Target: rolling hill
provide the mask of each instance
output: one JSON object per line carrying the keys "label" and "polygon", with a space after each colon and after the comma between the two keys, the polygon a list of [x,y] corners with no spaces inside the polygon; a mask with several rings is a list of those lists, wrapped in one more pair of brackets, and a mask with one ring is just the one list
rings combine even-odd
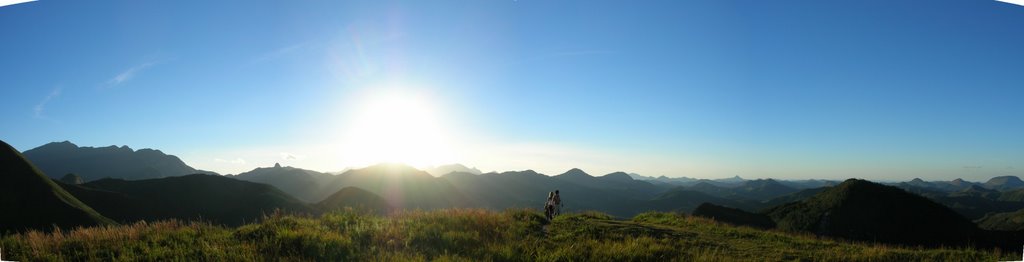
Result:
{"label": "rolling hill", "polygon": [[1024,188],[1024,182],[1019,177],[1015,176],[1001,176],[997,177],[993,177],[982,185],[986,188],[1002,191],[1018,189]]}
{"label": "rolling hill", "polygon": [[387,213],[393,209],[387,201],[379,196],[368,191],[355,187],[346,187],[339,190],[322,201],[316,204],[315,207],[322,211],[326,212],[342,210],[349,208],[377,213]]}
{"label": "rolling hill", "polygon": [[447,174],[455,172],[462,173],[466,173],[478,175],[484,173],[479,170],[474,168],[467,167],[461,164],[449,164],[447,165],[443,165],[431,167],[424,170],[426,172],[430,174],[438,177]]}
{"label": "rolling hill", "polygon": [[79,185],[64,185],[67,189],[81,198],[83,202],[94,206],[101,214],[109,214],[115,220],[126,222],[142,220],[150,221],[168,219],[194,220],[199,219],[219,224],[238,225],[257,219],[276,210],[297,213],[316,213],[315,209],[304,203],[269,185],[238,180],[218,175],[195,174],[186,176],[139,180],[103,179]]}
{"label": "rolling hill", "polygon": [[0,233],[23,231],[29,229],[49,230],[55,226],[66,229],[80,226],[113,225],[113,221],[101,215],[87,205],[70,194],[40,172],[32,163],[27,160],[16,150],[5,142],[0,141],[0,210],[4,210],[0,216]]}
{"label": "rolling hill", "polygon": [[251,171],[238,174],[230,177],[241,180],[259,183],[269,184],[292,196],[308,203],[315,203],[325,199],[325,198],[339,189],[327,187],[331,181],[336,178],[336,175],[309,170],[291,167],[283,167],[279,164],[275,164],[275,166],[266,168],[257,168]]}
{"label": "rolling hill", "polygon": [[970,221],[946,207],[918,195],[912,194],[895,187],[883,185],[863,180],[850,179],[834,187],[829,188],[807,199],[769,209],[765,212],[775,221],[780,229],[792,231],[800,231],[849,239],[904,244],[943,245],[966,244],[976,237],[977,227]]}
{"label": "rolling hill", "polygon": [[348,170],[334,178],[324,187],[335,191],[345,187],[358,187],[378,195],[387,200],[390,206],[402,209],[433,209],[455,207],[466,207],[473,206],[474,199],[469,198],[447,180],[443,178],[434,177],[426,172],[402,164],[380,164],[364,168]]}
{"label": "rolling hill", "polygon": [[1024,230],[1024,209],[1013,211],[1014,212],[996,213],[989,214],[982,218],[976,221],[979,227],[986,230],[1009,231],[1019,231]]}
{"label": "rolling hill", "polygon": [[747,212],[739,209],[731,208],[708,203],[703,203],[695,209],[692,213],[693,216],[709,218],[713,220],[730,224],[735,225],[766,229],[772,228],[776,227],[774,222],[768,215]]}

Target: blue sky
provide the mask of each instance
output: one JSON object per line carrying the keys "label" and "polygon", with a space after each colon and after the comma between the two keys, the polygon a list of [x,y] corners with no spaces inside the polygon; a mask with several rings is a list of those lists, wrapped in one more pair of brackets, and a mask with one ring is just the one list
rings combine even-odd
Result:
{"label": "blue sky", "polygon": [[[458,162],[487,171],[534,169],[552,175],[576,166],[596,175],[621,170],[654,176],[727,177],[906,179],[910,178],[983,180],[996,175],[1024,175],[1024,27],[1024,7],[991,1],[588,1],[201,1],[41,1],[0,8],[0,110],[0,138],[23,151],[53,141],[69,140],[83,146],[129,145],[135,148],[155,148],[177,155],[194,167],[230,174],[276,163],[330,172],[377,161],[410,161],[422,165]],[[373,108],[392,108],[390,103],[415,104],[382,114]]]}

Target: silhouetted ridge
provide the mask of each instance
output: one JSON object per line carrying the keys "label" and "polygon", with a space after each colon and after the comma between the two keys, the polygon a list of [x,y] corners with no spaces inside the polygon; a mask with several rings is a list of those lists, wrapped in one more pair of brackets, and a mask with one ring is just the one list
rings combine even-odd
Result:
{"label": "silhouetted ridge", "polygon": [[392,209],[386,200],[371,192],[355,187],[346,187],[341,189],[315,205],[319,209],[323,211],[330,211],[348,208],[379,213],[385,213]]}
{"label": "silhouetted ridge", "polygon": [[424,209],[431,209],[453,207],[470,207],[475,200],[465,196],[459,189],[455,187],[446,179],[432,176],[426,172],[407,165],[397,164],[379,164],[364,168],[349,170],[339,175],[331,181],[327,188],[339,188],[352,186],[367,190],[382,197],[387,200],[390,206],[403,209],[419,208]]}
{"label": "silhouetted ridge", "polygon": [[276,163],[274,167],[258,168],[231,177],[232,178],[271,185],[307,203],[315,203],[321,201],[329,195],[337,191],[337,188],[331,186],[331,182],[337,178],[335,175],[297,168],[291,167],[282,167]]}
{"label": "silhouetted ridge", "polygon": [[634,181],[634,179],[628,174],[624,172],[614,172],[598,178],[600,178],[606,180],[617,182],[627,182]]}
{"label": "silhouetted ridge", "polygon": [[56,226],[63,228],[82,226],[104,225],[114,223],[109,219],[104,217],[60,187],[53,181],[45,176],[16,150],[5,142],[0,141],[0,211],[0,233],[19,231],[30,229],[48,230]]}
{"label": "silhouetted ridge", "polygon": [[167,155],[158,150],[148,149],[142,149],[135,151],[126,146],[90,147],[79,147],[65,140],[64,142],[51,143],[25,151],[24,156],[35,164],[45,175],[55,178],[71,173],[77,174],[86,182],[108,177],[128,179],[138,179],[157,178],[202,173],[214,174],[213,172],[197,170],[187,165],[177,157],[172,155]]}
{"label": "silhouetted ridge", "polygon": [[918,195],[912,194],[895,187],[882,185],[863,180],[851,179],[803,201],[787,204],[768,210],[767,214],[773,218],[780,229],[811,232],[821,235],[835,236],[851,239],[904,244],[919,244],[932,245],[969,243],[976,232],[976,227],[969,221],[948,208]]}
{"label": "silhouetted ridge", "polygon": [[569,178],[593,178],[593,176],[592,176],[580,169],[576,168],[573,168],[561,174],[556,176],[556,177]]}
{"label": "silhouetted ridge", "polygon": [[1009,190],[1013,189],[1024,188],[1024,181],[1021,181],[1019,177],[1013,176],[1000,176],[998,177],[994,177],[984,183],[984,187],[991,189],[1000,190]]}
{"label": "silhouetted ridge", "polygon": [[193,220],[200,219],[220,224],[235,225],[253,221],[276,210],[298,213],[313,213],[314,209],[270,185],[238,180],[218,175],[195,174],[186,176],[139,180],[103,179],[83,184],[72,190],[82,194],[83,201],[91,205],[101,212],[120,215],[112,218],[120,221],[155,220],[170,219]]}
{"label": "silhouetted ridge", "polygon": [[721,206],[709,203],[703,203],[694,210],[691,215],[710,218],[718,221],[735,225],[739,225],[765,229],[775,227],[775,223],[766,215],[748,212],[738,209]]}

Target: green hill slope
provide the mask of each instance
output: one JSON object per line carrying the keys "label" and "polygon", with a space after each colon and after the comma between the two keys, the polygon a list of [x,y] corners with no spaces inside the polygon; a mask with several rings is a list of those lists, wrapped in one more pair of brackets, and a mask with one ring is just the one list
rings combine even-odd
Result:
{"label": "green hill slope", "polygon": [[371,192],[355,187],[346,187],[339,190],[322,201],[316,204],[315,207],[323,211],[330,211],[341,210],[348,208],[367,211],[384,213],[390,211],[392,208],[385,199]]}
{"label": "green hill slope", "polygon": [[[549,225],[539,212],[530,210],[510,210],[499,212],[474,209],[443,209],[445,210],[404,212],[383,216],[352,212],[330,213],[317,217],[273,216],[258,223],[235,228],[227,228],[196,223],[160,222],[105,228],[91,228],[54,234],[17,235],[0,238],[5,258],[24,261],[60,260],[249,261],[269,259],[288,261],[763,261],[993,261],[1019,258],[1020,254],[968,249],[929,249],[896,247],[835,241],[809,236],[726,225],[706,219],[670,213],[645,213],[628,220],[615,220],[602,213],[569,214],[557,217]],[[84,245],[88,248],[67,248]]]}
{"label": "green hill slope", "polygon": [[29,162],[15,149],[0,140],[0,211],[0,233],[33,229],[51,229],[54,225],[64,228],[83,226],[112,224],[112,221],[104,217],[60,187],[50,179],[45,176]]}
{"label": "green hill slope", "polygon": [[990,214],[976,221],[979,227],[987,230],[1010,231],[1017,231],[1024,230],[1024,209],[1013,212],[999,213]]}

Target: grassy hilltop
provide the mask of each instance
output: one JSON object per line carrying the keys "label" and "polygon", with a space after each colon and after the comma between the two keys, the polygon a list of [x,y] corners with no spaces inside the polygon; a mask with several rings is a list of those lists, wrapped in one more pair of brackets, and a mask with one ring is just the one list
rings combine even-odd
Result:
{"label": "grassy hilltop", "polygon": [[687,260],[716,261],[994,261],[1021,257],[1014,251],[964,249],[927,249],[844,242],[803,235],[732,226],[702,218],[670,213],[643,213],[629,220],[616,220],[602,213],[566,214],[548,224],[538,211],[515,209],[499,212],[476,209],[448,209],[433,211],[408,211],[382,216],[347,210],[309,217],[276,214],[269,216],[259,222],[234,228],[216,226],[199,222],[166,221],[115,226],[80,228],[69,231],[56,230],[49,233],[35,231],[3,237],[0,241],[6,259],[26,261],[85,260],[149,260],[224,261],[283,260],[306,261],[378,260],[503,261],[657,261]]}

